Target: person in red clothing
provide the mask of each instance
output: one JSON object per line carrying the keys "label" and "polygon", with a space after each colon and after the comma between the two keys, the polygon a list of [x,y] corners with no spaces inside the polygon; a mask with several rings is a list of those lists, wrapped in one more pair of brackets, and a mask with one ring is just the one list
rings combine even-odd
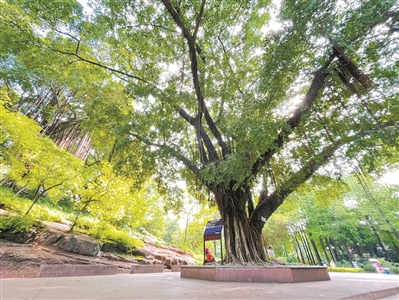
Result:
{"label": "person in red clothing", "polygon": [[205,259],[206,263],[209,263],[216,262],[216,261],[212,254],[210,253],[209,248],[205,248]]}
{"label": "person in red clothing", "polygon": [[384,268],[376,261],[374,261],[373,264],[378,274],[379,273],[384,273]]}

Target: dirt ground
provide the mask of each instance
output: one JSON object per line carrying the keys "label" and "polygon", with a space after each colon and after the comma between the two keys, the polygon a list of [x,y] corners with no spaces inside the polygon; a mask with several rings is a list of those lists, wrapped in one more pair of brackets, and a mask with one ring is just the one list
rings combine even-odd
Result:
{"label": "dirt ground", "polygon": [[0,239],[0,278],[25,278],[34,277],[38,274],[39,268],[41,264],[102,264],[117,265],[120,273],[129,273],[132,263],[123,261],[115,260],[117,257],[111,254],[106,254],[100,253],[95,257],[85,256],[61,251],[54,248],[36,244],[19,244]]}
{"label": "dirt ground", "polygon": [[38,247],[30,244],[18,244],[6,241],[7,240],[0,240],[0,278],[12,278],[35,277],[38,272],[41,263],[53,262],[68,263],[68,259],[60,257],[56,254],[50,252],[39,246]]}

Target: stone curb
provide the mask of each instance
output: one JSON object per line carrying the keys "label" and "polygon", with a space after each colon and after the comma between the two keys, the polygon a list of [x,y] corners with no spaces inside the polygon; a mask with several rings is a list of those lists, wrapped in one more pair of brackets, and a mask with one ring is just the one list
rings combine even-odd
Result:
{"label": "stone curb", "polygon": [[397,288],[390,288],[381,290],[371,291],[366,293],[355,295],[350,296],[348,297],[338,299],[340,300],[372,300],[381,299],[392,296],[399,295],[399,287],[395,287]]}

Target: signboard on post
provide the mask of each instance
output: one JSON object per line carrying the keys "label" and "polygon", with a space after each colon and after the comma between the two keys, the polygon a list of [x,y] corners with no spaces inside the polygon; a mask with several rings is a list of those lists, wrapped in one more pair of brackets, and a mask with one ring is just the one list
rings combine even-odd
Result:
{"label": "signboard on post", "polygon": [[204,235],[204,239],[205,241],[212,240],[216,240],[221,238],[221,236],[222,226],[217,226],[215,227],[210,227],[205,229]]}
{"label": "signboard on post", "polygon": [[[216,219],[214,220],[208,221],[204,233],[204,250],[205,248],[205,241],[216,240],[220,240],[221,252],[221,257],[223,262],[222,238],[223,220],[221,219]],[[204,265],[205,263],[205,258],[204,260]]]}

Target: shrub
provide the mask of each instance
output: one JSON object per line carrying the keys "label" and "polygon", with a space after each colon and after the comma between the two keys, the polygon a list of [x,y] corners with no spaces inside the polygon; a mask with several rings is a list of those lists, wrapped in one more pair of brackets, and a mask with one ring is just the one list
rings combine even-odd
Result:
{"label": "shrub", "polygon": [[336,263],[337,268],[338,267],[347,268],[351,268],[353,267],[352,263],[348,262],[350,261],[343,260]]}
{"label": "shrub", "polygon": [[58,207],[62,210],[71,213],[74,211],[74,202],[71,198],[67,197],[62,197],[58,202]]}
{"label": "shrub", "polygon": [[365,271],[361,268],[355,268],[339,267],[329,267],[326,269],[330,272],[341,272],[358,273],[362,273]]}
{"label": "shrub", "polygon": [[[184,244],[180,245],[175,243],[170,243],[172,244],[166,243],[168,244],[178,248],[188,253],[189,253],[194,256],[195,255],[197,251],[193,251],[193,249],[189,246]],[[201,255],[203,255],[202,253]]]}
{"label": "shrub", "polygon": [[388,261],[387,261],[383,258],[379,258],[378,261],[384,268],[390,268],[394,266],[394,264],[392,262]]}
{"label": "shrub", "polygon": [[46,197],[43,197],[39,198],[39,199],[36,204],[42,205],[43,206],[52,207],[56,207],[56,206],[52,200],[50,198]]}
{"label": "shrub", "polygon": [[98,230],[97,229],[99,226],[99,221],[89,216],[83,216],[78,219],[76,223],[73,231],[77,233],[81,233],[86,234],[90,236],[95,236],[95,234]]}
{"label": "shrub", "polygon": [[288,263],[300,263],[295,255],[287,255],[289,256],[285,257],[285,261]]}
{"label": "shrub", "polygon": [[364,270],[365,272],[369,272],[376,273],[376,270],[374,266],[373,265],[373,264],[368,263],[364,265]]}
{"label": "shrub", "polygon": [[139,255],[140,256],[135,256],[135,258],[134,256],[135,260],[139,261],[143,261],[146,259],[144,257]]}
{"label": "shrub", "polygon": [[393,267],[389,268],[389,271],[394,274],[399,274],[399,267]]}
{"label": "shrub", "polygon": [[127,235],[127,234],[123,232],[117,231],[112,235],[108,237],[111,240],[113,240],[121,244],[131,251],[135,249],[133,248],[144,247],[144,245],[145,245],[143,241],[139,239],[137,239]]}
{"label": "shrub", "polygon": [[155,245],[157,248],[164,248],[164,246],[161,242],[157,241],[156,240]]}
{"label": "shrub", "polygon": [[28,216],[0,216],[0,232],[5,231],[12,230],[13,233],[21,233],[29,231],[31,228],[40,226],[39,225],[39,223]]}

